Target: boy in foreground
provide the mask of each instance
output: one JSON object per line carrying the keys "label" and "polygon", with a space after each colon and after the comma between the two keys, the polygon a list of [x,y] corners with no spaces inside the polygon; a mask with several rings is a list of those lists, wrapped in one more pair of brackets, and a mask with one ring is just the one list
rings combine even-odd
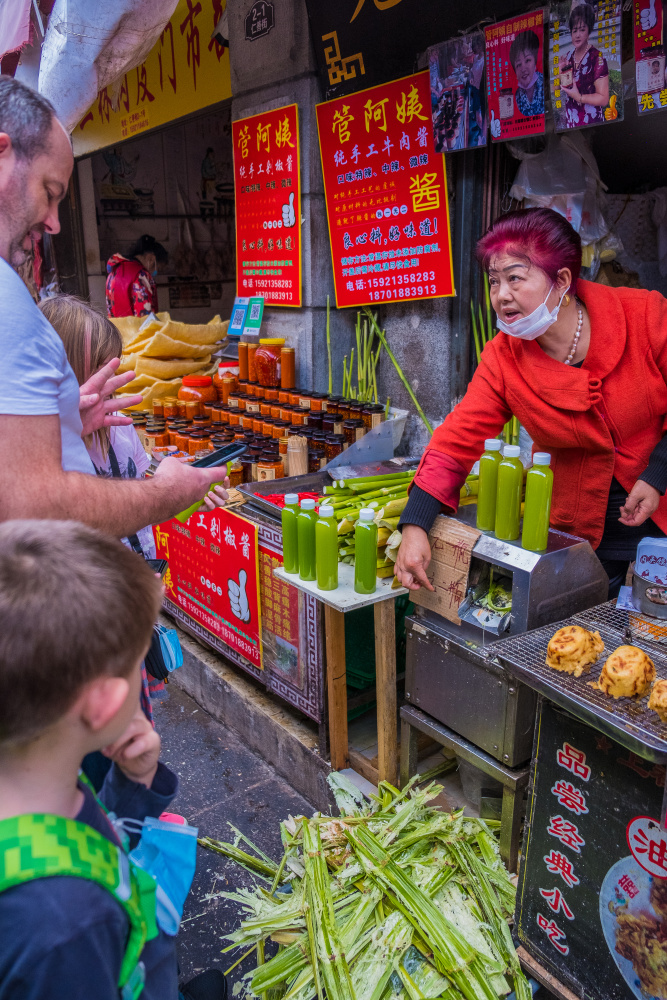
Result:
{"label": "boy in foreground", "polygon": [[[84,755],[101,749],[113,762],[98,799],[117,816],[140,820],[161,815],[177,791],[177,777],[159,761],[160,739],[140,710],[141,666],[161,604],[162,586],[147,565],[122,544],[76,522],[13,521],[0,524],[0,942],[0,1000],[137,1000],[176,1000],[178,993],[175,940],[155,926],[155,884],[147,873],[131,869],[111,822],[79,774]],[[45,857],[56,858],[66,875],[40,869]],[[104,877],[119,872],[119,887]],[[82,860],[99,878],[81,870]]]}

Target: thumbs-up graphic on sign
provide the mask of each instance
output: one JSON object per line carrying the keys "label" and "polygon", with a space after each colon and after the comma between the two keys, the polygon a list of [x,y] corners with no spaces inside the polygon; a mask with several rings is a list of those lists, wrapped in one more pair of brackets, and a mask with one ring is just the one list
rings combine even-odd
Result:
{"label": "thumbs-up graphic on sign", "polygon": [[287,228],[295,226],[294,195],[294,193],[290,193],[288,204],[282,206],[282,219],[283,227]]}
{"label": "thumbs-up graphic on sign", "polygon": [[240,621],[245,622],[250,620],[250,612],[245,588],[248,577],[244,569],[239,572],[239,580],[237,584],[233,579],[228,579],[228,595],[232,612]]}
{"label": "thumbs-up graphic on sign", "polygon": [[645,31],[654,28],[657,22],[657,18],[655,8],[655,0],[650,0],[650,4],[648,8],[645,8],[640,11],[640,15],[641,29]]}
{"label": "thumbs-up graphic on sign", "polygon": [[491,111],[490,129],[492,137],[495,139],[500,138],[501,132],[501,124],[500,120],[495,118],[495,114],[494,111]]}

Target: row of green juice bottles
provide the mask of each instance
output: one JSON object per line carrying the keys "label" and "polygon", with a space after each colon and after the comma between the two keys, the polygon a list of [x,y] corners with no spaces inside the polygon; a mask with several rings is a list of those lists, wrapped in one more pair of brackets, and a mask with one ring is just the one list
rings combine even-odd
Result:
{"label": "row of green juice bottles", "polygon": [[[322,503],[316,513],[314,499],[302,499],[300,506],[297,494],[286,494],[282,514],[283,560],[284,570],[291,574],[298,574],[303,581],[316,581],[318,590],[331,591],[338,588],[338,526],[332,506]],[[377,526],[374,522],[375,510],[368,508],[361,508],[355,529],[355,577],[354,588],[356,593],[367,595],[375,593],[377,582],[376,572],[377,552]]]}
{"label": "row of green juice bottles", "polygon": [[[520,457],[520,447],[506,444],[502,456],[500,452],[502,442],[497,439],[487,439],[479,464],[479,480],[477,506],[477,527],[483,531],[493,531],[498,539],[511,541],[517,539],[520,533],[521,503],[524,470]],[[553,481],[553,473],[550,467],[551,456],[547,453],[536,452],[533,457],[533,467],[527,471],[522,537],[522,547],[531,551],[541,552],[547,548]]]}

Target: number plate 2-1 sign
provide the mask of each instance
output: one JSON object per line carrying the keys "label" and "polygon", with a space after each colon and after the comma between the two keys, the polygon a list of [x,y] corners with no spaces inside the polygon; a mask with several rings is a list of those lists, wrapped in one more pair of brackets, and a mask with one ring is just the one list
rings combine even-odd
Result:
{"label": "number plate 2-1 sign", "polygon": [[446,174],[444,156],[434,151],[429,74],[425,71],[316,106],[331,246],[337,306],[359,306],[384,301],[400,301],[454,295]]}
{"label": "number plate 2-1 sign", "polygon": [[168,560],[169,566],[164,578],[166,596],[210,632],[245,657],[253,666],[262,669],[261,622],[259,588],[258,531],[256,524],[222,508],[209,512],[193,514],[184,525],[174,519],[154,527],[157,556]]}
{"label": "number plate 2-1 sign", "polygon": [[232,126],[236,209],[237,296],[263,296],[267,305],[301,307],[300,170],[299,165],[298,106],[293,104],[234,122]]}

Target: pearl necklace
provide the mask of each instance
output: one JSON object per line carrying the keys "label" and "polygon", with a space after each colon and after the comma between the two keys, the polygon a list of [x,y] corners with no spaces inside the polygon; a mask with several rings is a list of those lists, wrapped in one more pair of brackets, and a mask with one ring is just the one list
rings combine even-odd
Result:
{"label": "pearl necklace", "polygon": [[564,362],[567,366],[571,363],[575,355],[583,326],[583,313],[581,308],[578,308],[578,321],[571,349],[567,357]]}

